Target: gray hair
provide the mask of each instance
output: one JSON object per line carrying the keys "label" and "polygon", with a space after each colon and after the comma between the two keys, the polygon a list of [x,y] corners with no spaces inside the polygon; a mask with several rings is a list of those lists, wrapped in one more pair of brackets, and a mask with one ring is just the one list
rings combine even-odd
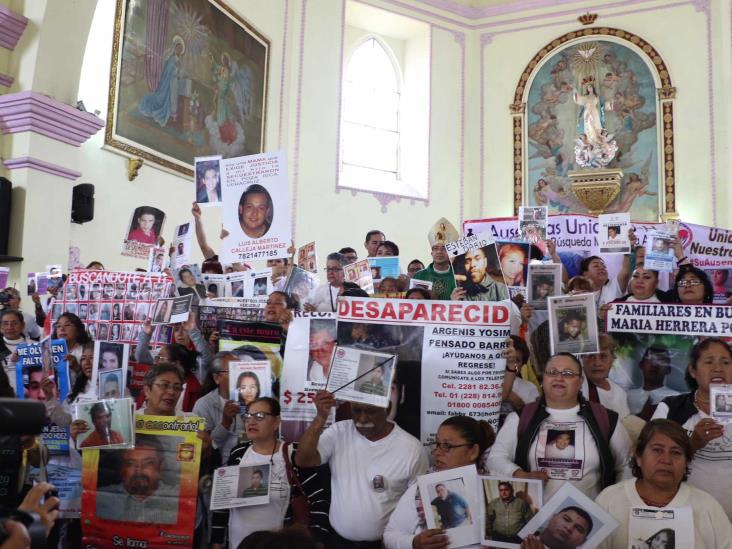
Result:
{"label": "gray hair", "polygon": [[234,361],[238,360],[237,355],[230,351],[218,351],[212,360],[211,367],[211,371],[214,373],[222,371],[224,368],[226,359],[234,360]]}
{"label": "gray hair", "polygon": [[338,261],[341,267],[345,266],[349,263],[347,258],[344,255],[337,252],[334,252],[327,255],[326,261],[330,261],[333,260]]}

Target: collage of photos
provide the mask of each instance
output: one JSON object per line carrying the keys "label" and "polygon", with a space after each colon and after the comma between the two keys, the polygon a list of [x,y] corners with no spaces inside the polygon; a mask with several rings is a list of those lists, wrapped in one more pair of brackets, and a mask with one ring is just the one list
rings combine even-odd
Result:
{"label": "collage of photos", "polygon": [[313,273],[317,273],[317,263],[316,242],[311,242],[306,244],[298,249],[297,260],[297,266],[306,271]]}
{"label": "collage of photos", "polygon": [[[149,276],[121,273],[103,272],[102,276],[91,282],[83,282],[80,274],[86,271],[72,271],[67,282],[58,294],[57,301],[52,310],[52,318],[53,322],[64,312],[76,314],[83,322],[91,338],[97,341],[106,341],[132,344],[136,344],[143,323],[147,317],[154,314],[153,305],[158,299],[168,297],[173,289],[168,277],[164,275]],[[170,326],[157,326],[151,340],[153,344],[167,343],[170,339]],[[118,279],[131,280],[127,282],[111,282]]]}
{"label": "collage of photos", "polygon": [[519,239],[525,241],[538,247],[545,253],[546,247],[548,210],[547,206],[521,206],[519,209],[518,219],[519,227]]}

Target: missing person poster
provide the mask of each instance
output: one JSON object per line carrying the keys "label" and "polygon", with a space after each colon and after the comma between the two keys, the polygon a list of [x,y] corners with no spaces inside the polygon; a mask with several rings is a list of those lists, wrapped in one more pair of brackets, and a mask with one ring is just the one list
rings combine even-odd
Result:
{"label": "missing person poster", "polygon": [[426,443],[433,440],[439,424],[448,416],[460,414],[489,421],[497,429],[505,362],[504,353],[510,333],[510,314],[508,306],[502,303],[451,301],[376,299],[348,297],[339,299],[337,342],[339,347],[348,347],[397,356],[397,371],[393,385],[399,398],[395,420],[403,428]]}
{"label": "missing person poster", "polygon": [[256,271],[252,270],[232,273],[226,275],[226,295],[229,297],[251,299],[266,299],[273,290],[272,281],[272,269],[269,268]]}
{"label": "missing person poster", "polygon": [[527,301],[535,310],[546,310],[548,306],[547,299],[551,297],[562,295],[562,267],[561,263],[528,264]]}
{"label": "missing person poster", "polygon": [[198,308],[197,315],[197,325],[207,341],[212,333],[217,331],[218,322],[224,320],[257,322],[262,320],[264,311],[265,302],[258,300],[249,300],[241,298],[219,298],[215,299],[208,299],[201,302]]}
{"label": "missing person poster", "polygon": [[218,345],[218,351],[230,351],[239,357],[239,361],[269,361],[274,379],[279,379],[282,371],[282,363],[280,351],[282,328],[277,324],[262,322],[244,322],[224,320],[219,320],[218,325],[219,338]]}
{"label": "missing person poster", "polygon": [[94,360],[91,379],[96,380],[97,393],[98,398],[121,398],[125,392],[129,359],[129,345],[116,342],[94,341]]}
{"label": "missing person poster", "polygon": [[669,272],[673,271],[674,265],[674,250],[671,243],[673,236],[667,232],[657,231],[651,233],[648,237],[648,243],[646,247],[646,255],[644,265],[645,269],[655,270],[661,272],[665,271]]}
{"label": "missing person poster", "polygon": [[602,254],[625,254],[630,253],[631,245],[628,233],[631,226],[630,217],[630,213],[616,213],[612,214],[602,214],[598,216],[599,230],[598,228],[599,251]]}
{"label": "missing person poster", "polygon": [[125,399],[108,399],[77,404],[74,416],[76,420],[83,420],[86,424],[87,430],[76,435],[75,444],[77,449],[102,448],[133,448],[135,440],[133,418],[134,401],[130,398]]}
{"label": "missing person poster", "polygon": [[495,241],[489,232],[476,235],[466,236],[457,241],[446,244],[446,249],[451,260],[456,284],[465,291],[465,301],[498,301],[509,298],[509,293],[498,259]]}
{"label": "missing person poster", "polygon": [[724,384],[713,384],[709,386],[710,402],[710,415],[717,421],[723,423],[728,423],[732,422],[732,385]]}
{"label": "missing person poster", "polygon": [[249,360],[247,361],[229,361],[229,400],[239,403],[242,413],[246,411],[249,405],[256,399],[260,397],[272,397],[272,369],[269,360]]}
{"label": "missing person poster", "polygon": [[[284,366],[280,380],[280,398],[282,425],[282,435],[288,442],[297,441],[309,424],[317,416],[314,401],[315,394],[318,388],[324,388],[330,365],[330,358],[335,347],[337,334],[335,313],[307,312],[294,312],[292,320],[288,328],[288,334],[286,342]],[[320,381],[315,382],[310,380],[311,368],[314,376]]]}
{"label": "missing person poster", "polygon": [[374,294],[374,280],[370,264],[368,259],[364,259],[344,266],[344,281],[351,282],[357,284],[359,287],[370,295]]}
{"label": "missing person poster", "polygon": [[135,416],[135,448],[119,450],[87,450],[83,452],[82,493],[82,526],[84,546],[105,549],[117,547],[146,547],[150,549],[159,549],[170,546],[172,540],[178,545],[192,547],[198,489],[198,475],[201,456],[201,442],[196,433],[206,425],[202,417]]}
{"label": "missing person poster", "polygon": [[423,475],[417,478],[419,490],[422,500],[427,525],[429,529],[439,528],[445,530],[450,542],[449,548],[478,544],[481,538],[479,513],[480,507],[478,496],[478,478],[477,471],[474,465],[469,465]]}
{"label": "missing person poster", "polygon": [[389,404],[392,383],[396,370],[396,356],[345,347],[336,347],[332,360],[326,386],[326,390],[337,395],[337,399],[366,404],[383,408],[387,408]]}
{"label": "missing person poster", "polygon": [[579,480],[583,478],[585,449],[584,448],[584,436],[585,422],[558,423],[544,422],[541,427],[536,446],[536,459],[539,469],[546,472],[550,479],[569,480]]}
{"label": "missing person poster", "polygon": [[530,246],[528,242],[518,241],[496,241],[496,249],[501,270],[511,298],[521,295],[525,296],[526,290],[528,271],[528,265],[530,257]]}
{"label": "missing person poster", "polygon": [[394,278],[398,278],[401,273],[398,257],[384,256],[380,256],[376,257],[371,257],[367,258],[371,272],[374,281],[379,281],[386,277]]}
{"label": "missing person poster", "polygon": [[288,187],[286,153],[282,151],[273,152],[220,160],[223,203],[222,201],[224,228],[229,233],[222,245],[220,255],[223,262],[235,263],[258,259],[289,258],[288,250],[291,238],[291,218],[288,194]]}
{"label": "missing person poster", "polygon": [[297,258],[297,266],[306,271],[313,273],[317,273],[317,263],[316,242],[311,242],[306,244],[298,249]]}
{"label": "missing person poster", "polygon": [[[54,321],[61,312],[70,312],[78,315],[84,324],[91,338],[98,341],[110,341],[135,345],[137,341],[141,327],[156,299],[169,296],[173,283],[172,279],[165,273],[118,272],[93,270],[74,270],[69,273],[63,292],[58,298],[52,314]],[[170,342],[170,334],[158,332],[151,341],[151,346],[156,347]]]}
{"label": "missing person poster", "polygon": [[150,248],[154,246],[158,245],[163,228],[166,215],[162,210],[151,206],[141,206],[136,208],[132,212],[126,233],[126,237],[123,244],[122,255],[144,260],[148,260]]}
{"label": "missing person poster", "polygon": [[691,507],[671,508],[665,507],[660,509],[656,508],[632,507],[630,511],[630,519],[628,529],[628,547],[633,549],[660,548],[693,548],[695,527],[693,520],[693,512]]}
{"label": "missing person poster", "polygon": [[557,296],[548,298],[548,303],[551,353],[566,352],[577,354],[598,353],[598,331],[596,309],[593,293],[568,296]]}
{"label": "missing person poster", "polygon": [[152,310],[152,322],[154,325],[163,324],[171,324],[187,322],[191,308],[193,297],[192,293],[181,297],[169,298],[162,298],[157,300]]}
{"label": "missing person poster", "polygon": [[[67,398],[70,390],[70,383],[67,358],[68,352],[66,341],[62,339],[47,339],[37,344],[20,344],[17,348],[18,358],[14,379],[17,398],[41,401],[46,401],[46,396],[42,388],[43,379],[47,377],[54,382],[53,391],[60,402],[64,402]],[[68,454],[69,448],[69,430],[50,422],[42,428],[41,438],[51,454]]]}
{"label": "missing person poster", "polygon": [[202,206],[217,206],[221,204],[222,196],[220,166],[221,154],[216,156],[194,157],[195,173],[195,202]]}
{"label": "missing person poster", "polygon": [[160,273],[170,266],[169,265],[167,253],[164,247],[152,246],[149,250],[147,271],[153,273]]}
{"label": "missing person poster", "polygon": [[284,290],[287,294],[296,299],[302,304],[306,302],[319,285],[320,281],[317,275],[299,268],[300,267],[293,266],[286,281]]}
{"label": "missing person poster", "polygon": [[518,533],[538,511],[542,507],[543,497],[543,485],[542,480],[509,478],[494,476],[479,476],[480,490],[481,544],[486,547],[509,548],[519,549],[521,542]]}
{"label": "missing person poster", "polygon": [[191,243],[193,228],[193,223],[187,222],[175,227],[174,233],[174,237],[171,244],[173,248],[172,264],[173,268],[179,269],[190,262]]}
{"label": "missing person poster", "polygon": [[518,221],[519,227],[519,239],[525,241],[538,247],[544,252],[546,252],[546,246],[548,210],[547,206],[521,206],[519,209]]}
{"label": "missing person poster", "polygon": [[220,467],[214,471],[213,478],[211,504],[210,509],[215,510],[267,504],[270,498],[270,464],[261,465]]}

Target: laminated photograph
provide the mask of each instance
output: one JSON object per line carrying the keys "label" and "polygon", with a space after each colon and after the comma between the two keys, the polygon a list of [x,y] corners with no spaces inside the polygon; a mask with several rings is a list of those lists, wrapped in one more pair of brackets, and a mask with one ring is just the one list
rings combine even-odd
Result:
{"label": "laminated photograph", "polygon": [[221,467],[214,471],[210,509],[215,510],[267,504],[270,500],[270,464]]}
{"label": "laminated photograph", "polygon": [[388,408],[392,382],[396,371],[396,356],[387,354],[346,347],[335,347],[326,385],[326,390],[338,394],[338,399],[361,403],[384,408]]}
{"label": "laminated photograph", "polygon": [[134,434],[133,413],[134,403],[132,398],[124,398],[122,399],[108,399],[91,402],[76,404],[75,409],[75,420],[83,420],[86,424],[86,430],[77,434],[75,440],[77,450],[93,448],[134,448]]}
{"label": "laminated photograph", "polygon": [[631,227],[629,213],[616,213],[612,214],[600,214],[598,217],[598,237],[599,253],[604,254],[615,254],[613,253],[625,254],[630,253],[631,245],[628,232]]}
{"label": "laminated photograph", "polygon": [[521,543],[518,533],[536,514],[542,505],[543,497],[543,481],[536,479],[519,479],[514,477],[480,476],[481,495],[480,499],[481,535],[481,545],[499,548],[519,548]]}
{"label": "laminated photograph", "polygon": [[269,360],[257,360],[255,361],[233,361],[229,363],[229,394],[230,400],[239,403],[242,412],[246,411],[249,405],[256,399],[260,397],[268,397],[272,396],[272,369]]}
{"label": "laminated photograph", "polygon": [[598,352],[598,331],[596,310],[593,292],[580,295],[548,297],[548,303],[551,353],[566,352],[577,354],[586,354]]}
{"label": "laminated photograph", "polygon": [[502,271],[505,283],[508,287],[510,296],[512,299],[518,295],[525,296],[527,283],[528,271],[528,267],[531,251],[529,242],[517,241],[496,241],[496,251],[501,271]]}
{"label": "laminated photograph", "polygon": [[448,547],[452,548],[463,547],[469,545],[479,544],[481,539],[480,524],[479,485],[477,471],[475,465],[468,465],[423,475],[417,478],[418,485],[425,513],[426,522],[429,529],[441,528],[445,530],[450,542]]}
{"label": "laminated photograph", "polygon": [[612,533],[618,525],[617,521],[606,511],[570,483],[565,483],[542,507],[532,519],[519,531],[518,535],[522,540],[531,535],[537,536],[545,548],[552,549],[583,549],[596,547]]}
{"label": "laminated photograph", "polygon": [[194,163],[195,185],[195,202],[202,206],[209,206],[220,205],[222,200],[220,165],[221,155],[212,156],[194,157]]}
{"label": "laminated photograph", "polygon": [[509,298],[509,291],[504,279],[497,253],[496,244],[490,231],[475,235],[466,236],[454,242],[449,242],[445,246],[451,261],[456,285],[465,291],[465,301],[498,301]]}
{"label": "laminated photograph", "polygon": [[559,423],[543,422],[538,437],[535,453],[537,464],[540,470],[545,471],[550,479],[567,480],[579,480],[583,478],[584,464],[584,436],[585,422],[565,422]]}
{"label": "laminated photograph", "polygon": [[562,263],[537,263],[528,265],[527,296],[527,301],[535,310],[546,310],[548,306],[547,301],[549,297],[562,296]]}
{"label": "laminated photograph", "polygon": [[671,243],[672,235],[666,232],[655,231],[650,233],[647,237],[646,247],[646,253],[644,265],[646,269],[662,272],[672,272],[674,268],[674,250]]}
{"label": "laminated photograph", "polygon": [[189,294],[179,297],[158,299],[154,305],[152,312],[152,322],[154,325],[163,324],[175,324],[187,321],[190,313],[193,295]]}
{"label": "laminated photograph", "polygon": [[710,400],[710,415],[717,421],[723,423],[728,423],[732,422],[732,385],[726,384],[712,384],[709,386]]}

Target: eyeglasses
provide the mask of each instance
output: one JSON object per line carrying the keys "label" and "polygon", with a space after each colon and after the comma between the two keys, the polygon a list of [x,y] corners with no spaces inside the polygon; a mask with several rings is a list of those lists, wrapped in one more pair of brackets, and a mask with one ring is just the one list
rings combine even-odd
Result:
{"label": "eyeglasses", "polygon": [[242,416],[245,422],[253,419],[258,422],[264,421],[265,417],[270,416],[275,417],[275,414],[264,412],[257,412],[253,413],[245,412]]}
{"label": "eyeglasses", "polygon": [[182,384],[172,384],[168,382],[158,382],[151,384],[158,388],[163,392],[170,390],[179,393],[183,390]]}
{"label": "eyeglasses", "polygon": [[340,272],[344,270],[340,267],[338,268],[330,267],[325,268],[326,272]]}
{"label": "eyeglasses", "polygon": [[440,449],[444,453],[449,453],[452,449],[462,447],[467,447],[475,445],[471,443],[468,443],[455,445],[448,443],[435,442],[427,444],[431,451],[435,451],[436,449]]}
{"label": "eyeglasses", "polygon": [[570,370],[565,370],[561,371],[557,370],[548,370],[544,372],[544,377],[553,377],[570,378],[577,377],[581,376],[581,373]]}
{"label": "eyeglasses", "polygon": [[698,286],[703,284],[702,280],[696,279],[687,279],[685,280],[681,280],[677,283],[678,287],[684,288],[687,287],[693,287]]}

